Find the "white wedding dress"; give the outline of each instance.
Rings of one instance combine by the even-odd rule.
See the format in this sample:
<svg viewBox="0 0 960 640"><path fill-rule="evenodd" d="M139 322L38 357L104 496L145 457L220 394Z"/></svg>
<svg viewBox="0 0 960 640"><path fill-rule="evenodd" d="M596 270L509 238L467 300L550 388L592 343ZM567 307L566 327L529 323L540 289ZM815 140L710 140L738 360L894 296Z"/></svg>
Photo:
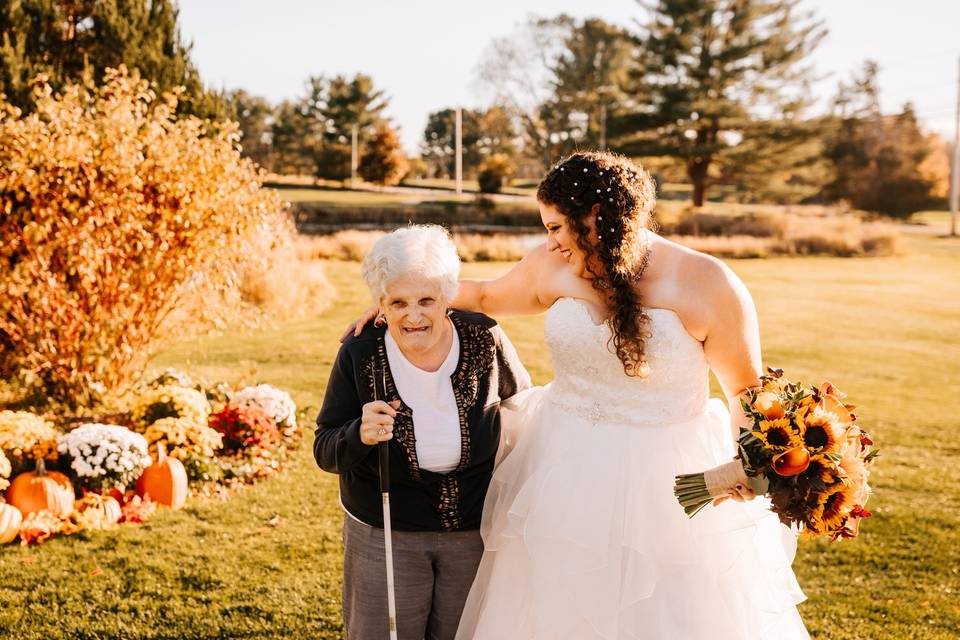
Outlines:
<svg viewBox="0 0 960 640"><path fill-rule="evenodd" d="M547 313L544 334L553 358L555 381L519 395L501 412L505 436L516 444L495 471L485 504L482 531L486 550L464 611L457 640L755 640L788 640L809 638L795 605L804 599L791 568L797 537L770 511L766 498L709 506L690 520L672 494L675 474L702 471L730 460L735 453L725 404L709 397L708 368L700 342L689 335L674 311L649 308L652 335L647 342L648 378L626 377L618 359L606 346L611 333L606 324L596 325L583 301L561 297Z"/></svg>

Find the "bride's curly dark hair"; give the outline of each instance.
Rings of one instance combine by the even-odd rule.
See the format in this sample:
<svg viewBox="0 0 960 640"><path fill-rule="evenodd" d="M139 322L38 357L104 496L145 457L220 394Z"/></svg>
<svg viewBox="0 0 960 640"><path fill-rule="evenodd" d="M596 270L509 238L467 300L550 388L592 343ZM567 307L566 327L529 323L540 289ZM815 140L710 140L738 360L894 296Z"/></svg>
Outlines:
<svg viewBox="0 0 960 640"><path fill-rule="evenodd" d="M633 285L640 278L649 257L649 245L644 231L649 228L655 201L655 185L648 173L625 157L608 152L579 152L565 158L549 171L538 187L537 198L539 202L556 208L569 222L575 234L577 244L586 257L586 267L592 278L593 287L606 295L612 311L608 323L612 330L611 343L628 376L643 377L647 374L646 341L649 337L650 320ZM595 232L591 232L588 221L596 211Z"/></svg>

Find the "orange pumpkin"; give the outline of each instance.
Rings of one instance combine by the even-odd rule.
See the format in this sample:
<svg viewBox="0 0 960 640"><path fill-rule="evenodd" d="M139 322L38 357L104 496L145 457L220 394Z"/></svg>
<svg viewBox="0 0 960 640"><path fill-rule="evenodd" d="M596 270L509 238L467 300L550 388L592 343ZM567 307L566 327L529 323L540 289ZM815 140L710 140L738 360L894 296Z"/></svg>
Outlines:
<svg viewBox="0 0 960 640"><path fill-rule="evenodd" d="M17 537L22 521L22 513L15 507L5 503L0 503L0 544L5 544L10 542Z"/></svg>
<svg viewBox="0 0 960 640"><path fill-rule="evenodd" d="M103 529L111 527L119 522L122 514L120 504L113 497L89 493L75 503L76 511L81 515L84 525L91 529Z"/></svg>
<svg viewBox="0 0 960 640"><path fill-rule="evenodd" d="M797 475L805 471L809 466L811 458L809 453L805 447L795 447L773 457L772 465L775 472L780 475L786 477Z"/></svg>
<svg viewBox="0 0 960 640"><path fill-rule="evenodd" d="M6 496L7 502L19 509L23 516L28 516L33 513L46 510L58 517L65 517L70 514L73 509L74 497L74 489L71 482L64 474L54 471L46 471L43 459L38 459L35 471L22 473L15 478L8 489Z"/></svg>
<svg viewBox="0 0 960 640"><path fill-rule="evenodd" d="M158 449L157 461L145 469L136 484L136 492L141 497L148 496L154 502L169 506L175 510L182 508L186 500L188 479L182 463L178 459L166 457L165 448L161 445Z"/></svg>

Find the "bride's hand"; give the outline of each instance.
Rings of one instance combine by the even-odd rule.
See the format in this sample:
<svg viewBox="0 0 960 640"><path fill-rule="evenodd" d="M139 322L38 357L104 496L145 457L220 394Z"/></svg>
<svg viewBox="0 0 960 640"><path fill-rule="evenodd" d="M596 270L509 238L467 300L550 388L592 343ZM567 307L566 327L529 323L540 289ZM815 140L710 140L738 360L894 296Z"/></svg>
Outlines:
<svg viewBox="0 0 960 640"><path fill-rule="evenodd" d="M729 499L741 502L754 499L757 496L749 485L742 483L739 483L727 489L726 494L718 497L713 500L712 504L716 506Z"/></svg>
<svg viewBox="0 0 960 640"><path fill-rule="evenodd" d="M379 309L377 305L373 305L363 312L359 319L349 325L340 338L341 343L345 341L350 335L359 336L366 324L374 319L374 326L379 326L380 322L378 315Z"/></svg>
<svg viewBox="0 0 960 640"><path fill-rule="evenodd" d="M737 457L733 460L705 472L705 482L710 494L714 496L713 505L716 506L729 499L739 502L755 498L755 494L744 471L742 463Z"/></svg>

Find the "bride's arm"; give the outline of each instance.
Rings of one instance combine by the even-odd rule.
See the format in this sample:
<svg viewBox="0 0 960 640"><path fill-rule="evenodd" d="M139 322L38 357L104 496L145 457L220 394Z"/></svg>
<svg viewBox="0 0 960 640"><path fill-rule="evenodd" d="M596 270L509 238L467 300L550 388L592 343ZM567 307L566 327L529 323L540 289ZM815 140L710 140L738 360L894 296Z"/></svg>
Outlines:
<svg viewBox="0 0 960 640"><path fill-rule="evenodd" d="M450 307L480 312L492 316L515 315L531 315L541 313L547 309L552 301L544 300L540 290L541 270L548 251L542 244L528 254L506 274L497 279L484 281L462 280L456 297L450 302Z"/></svg>
<svg viewBox="0 0 960 640"><path fill-rule="evenodd" d="M540 245L528 254L506 274L497 279L485 281L461 280L457 294L448 307L480 312L493 316L514 315L533 315L546 311L554 300L547 300L541 292L541 282L544 264L548 259L548 252L545 245ZM378 310L375 304L365 310L359 319L350 324L339 338L342 343L351 335L359 336L365 325L376 318Z"/></svg>
<svg viewBox="0 0 960 640"><path fill-rule="evenodd" d="M704 352L710 368L714 371L727 399L731 422L731 437L737 442L741 426L750 424L741 406L741 399L746 391L758 385L762 369L762 364L757 313L751 296L742 281L722 262L711 258L705 271L701 293L707 303L708 311L707 335L704 341ZM746 482L738 482L735 486L728 488L727 496L738 501L754 497L754 493ZM722 502L723 497L714 502Z"/></svg>
<svg viewBox="0 0 960 640"><path fill-rule="evenodd" d="M702 294L709 307L707 333L704 343L704 351L709 365L716 375L727 399L731 417L732 438L737 439L740 426L748 424L740 403L743 394L749 389L757 386L762 372L762 362L757 313L750 293L736 274L720 261L711 259L710 266L705 267Z"/></svg>

